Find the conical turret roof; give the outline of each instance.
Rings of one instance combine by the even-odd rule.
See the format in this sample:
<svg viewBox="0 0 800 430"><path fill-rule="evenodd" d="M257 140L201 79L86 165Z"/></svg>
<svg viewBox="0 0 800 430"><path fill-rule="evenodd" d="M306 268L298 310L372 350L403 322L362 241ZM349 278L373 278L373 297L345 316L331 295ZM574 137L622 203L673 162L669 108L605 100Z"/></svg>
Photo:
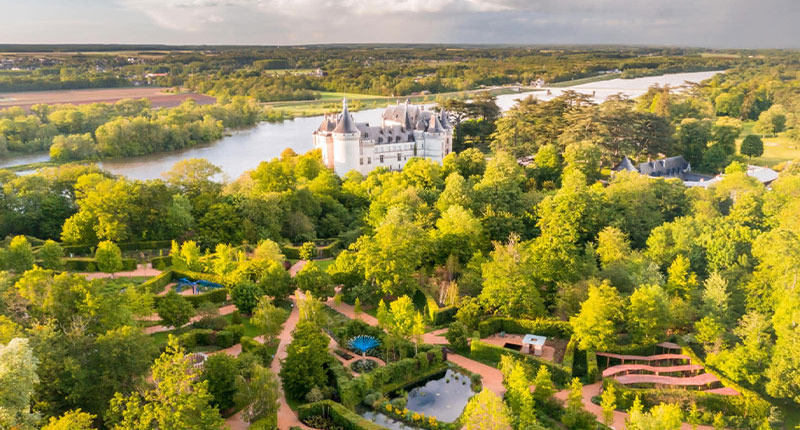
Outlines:
<svg viewBox="0 0 800 430"><path fill-rule="evenodd" d="M444 132L444 129L441 124L437 115L433 114L432 114L429 121L427 132L430 133L439 133Z"/></svg>
<svg viewBox="0 0 800 430"><path fill-rule="evenodd" d="M348 112L346 99L343 99L342 103L343 105L342 112L340 117L332 133L340 133L345 134L360 133L359 129L356 126L354 121L352 117Z"/></svg>

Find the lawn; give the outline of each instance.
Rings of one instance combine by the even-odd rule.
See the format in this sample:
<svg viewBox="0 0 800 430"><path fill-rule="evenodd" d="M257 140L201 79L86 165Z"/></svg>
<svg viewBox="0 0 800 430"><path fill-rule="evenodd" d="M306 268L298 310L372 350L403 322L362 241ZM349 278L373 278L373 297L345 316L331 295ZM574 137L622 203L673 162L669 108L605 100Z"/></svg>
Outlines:
<svg viewBox="0 0 800 430"><path fill-rule="evenodd" d="M749 163L762 166L771 167L783 162L800 159L800 143L796 142L781 134L775 137L762 137L764 144L764 155L751 159ZM741 134L741 139L737 139L737 151L745 135L754 134L752 130L755 123L754 121L743 122L743 130Z"/></svg>

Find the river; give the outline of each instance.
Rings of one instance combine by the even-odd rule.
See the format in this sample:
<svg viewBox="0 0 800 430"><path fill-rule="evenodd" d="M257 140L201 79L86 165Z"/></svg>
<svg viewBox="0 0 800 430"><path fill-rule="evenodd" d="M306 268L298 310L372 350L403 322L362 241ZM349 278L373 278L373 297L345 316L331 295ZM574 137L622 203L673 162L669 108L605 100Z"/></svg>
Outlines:
<svg viewBox="0 0 800 430"><path fill-rule="evenodd" d="M133 179L153 179L158 178L180 160L191 158L204 158L221 167L227 179L235 179L246 171L257 167L260 162L279 156L284 149L289 148L300 154L306 152L313 147L311 134L323 120L321 116L297 118L278 123L263 122L251 128L234 131L217 141L207 145L182 150L137 157L97 162L103 169ZM630 79L614 79L560 88L551 88L548 96L546 88L536 92L501 95L497 97L498 106L504 111L508 110L520 99L532 95L541 100L549 100L567 90L572 90L593 96L594 101L599 103L611 95L621 93L633 98L645 93L653 84L677 86L687 81L698 82L709 78L718 72L694 72ZM49 160L49 156L45 153L0 159L0 168ZM383 109L372 109L352 113L358 122L379 123Z"/></svg>

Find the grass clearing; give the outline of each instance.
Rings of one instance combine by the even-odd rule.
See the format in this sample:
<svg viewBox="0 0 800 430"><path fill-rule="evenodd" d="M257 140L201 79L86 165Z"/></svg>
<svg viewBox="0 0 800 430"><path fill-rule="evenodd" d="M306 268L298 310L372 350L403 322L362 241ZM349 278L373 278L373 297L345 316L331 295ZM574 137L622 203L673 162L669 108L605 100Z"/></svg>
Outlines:
<svg viewBox="0 0 800 430"><path fill-rule="evenodd" d="M747 162L751 164L768 167L772 167L783 162L800 159L800 143L786 137L784 133L781 133L776 136L770 137L761 136L764 143L764 152L762 156L751 159ZM739 140L738 138L736 143L738 151L744 137L750 134L757 134L752 131L755 121L743 122L743 129Z"/></svg>

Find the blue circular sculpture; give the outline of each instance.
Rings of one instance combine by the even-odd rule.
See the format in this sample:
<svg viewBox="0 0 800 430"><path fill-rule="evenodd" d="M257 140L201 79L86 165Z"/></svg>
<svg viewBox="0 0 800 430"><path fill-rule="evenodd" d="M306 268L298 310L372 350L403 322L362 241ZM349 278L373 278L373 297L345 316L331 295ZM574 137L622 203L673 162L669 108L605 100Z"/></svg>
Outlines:
<svg viewBox="0 0 800 430"><path fill-rule="evenodd" d="M362 357L369 349L377 348L380 344L379 340L372 336L366 335L359 335L349 340L348 344L350 348L362 354Z"/></svg>

